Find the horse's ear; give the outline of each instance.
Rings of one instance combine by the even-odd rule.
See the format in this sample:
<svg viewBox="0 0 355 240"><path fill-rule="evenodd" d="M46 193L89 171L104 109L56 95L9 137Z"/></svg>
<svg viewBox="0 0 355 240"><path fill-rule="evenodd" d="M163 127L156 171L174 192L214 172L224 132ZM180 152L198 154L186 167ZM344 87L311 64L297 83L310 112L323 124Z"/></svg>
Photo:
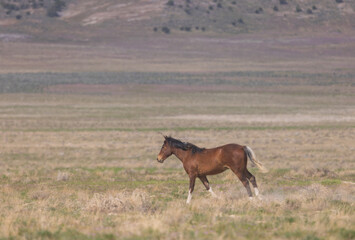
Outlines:
<svg viewBox="0 0 355 240"><path fill-rule="evenodd" d="M160 132L157 133L161 134L165 139L168 137Z"/></svg>

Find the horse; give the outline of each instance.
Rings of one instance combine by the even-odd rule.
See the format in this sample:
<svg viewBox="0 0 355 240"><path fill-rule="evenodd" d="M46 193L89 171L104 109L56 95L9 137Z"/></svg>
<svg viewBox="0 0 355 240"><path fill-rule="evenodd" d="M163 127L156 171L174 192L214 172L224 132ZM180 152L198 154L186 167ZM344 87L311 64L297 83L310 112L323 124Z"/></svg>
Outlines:
<svg viewBox="0 0 355 240"><path fill-rule="evenodd" d="M200 148L193 144L188 142L183 142L172 137L162 135L165 139L157 158L158 162L163 163L166 159L172 155L175 155L182 163L185 170L189 177L189 192L186 203L190 204L192 197L192 193L194 190L195 182L196 178L199 178L207 190L211 193L213 197L217 197L217 196L212 189L207 178L208 175L213 175L221 173L230 168L239 179L245 187L250 199L253 197L249 184L249 180L251 182L254 188L255 196L260 198L255 176L250 173L247 168L247 161L248 157L263 173L269 171L257 160L253 151L250 147L236 144L229 144L210 149Z"/></svg>

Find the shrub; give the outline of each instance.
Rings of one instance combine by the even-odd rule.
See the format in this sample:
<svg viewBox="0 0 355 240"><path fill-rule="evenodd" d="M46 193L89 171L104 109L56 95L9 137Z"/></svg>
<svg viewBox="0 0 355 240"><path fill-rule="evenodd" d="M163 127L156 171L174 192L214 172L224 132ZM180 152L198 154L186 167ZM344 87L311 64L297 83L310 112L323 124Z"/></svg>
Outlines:
<svg viewBox="0 0 355 240"><path fill-rule="evenodd" d="M192 13L191 9L186 8L185 10L184 10L187 15L191 15Z"/></svg>
<svg viewBox="0 0 355 240"><path fill-rule="evenodd" d="M20 8L23 9L28 9L29 7L29 5L27 4L21 4Z"/></svg>
<svg viewBox="0 0 355 240"><path fill-rule="evenodd" d="M317 8L314 4L312 7L312 10L317 10Z"/></svg>
<svg viewBox="0 0 355 240"><path fill-rule="evenodd" d="M298 4L296 7L296 12L302 12L302 10L300 6Z"/></svg>
<svg viewBox="0 0 355 240"><path fill-rule="evenodd" d="M159 30L157 29L159 28L155 27L153 28L154 32L157 32Z"/></svg>
<svg viewBox="0 0 355 240"><path fill-rule="evenodd" d="M218 8L222 8L222 4L220 3L218 3L217 6Z"/></svg>
<svg viewBox="0 0 355 240"><path fill-rule="evenodd" d="M288 4L287 0L279 0L279 1L281 5L285 5Z"/></svg>
<svg viewBox="0 0 355 240"><path fill-rule="evenodd" d="M238 21L238 23L243 24L245 24L244 20L241 18L239 18Z"/></svg>
<svg viewBox="0 0 355 240"><path fill-rule="evenodd" d="M165 4L168 6L174 6L175 5L174 0L170 0Z"/></svg>
<svg viewBox="0 0 355 240"><path fill-rule="evenodd" d="M20 9L16 4L12 4L3 2L1 2L2 7L8 10L15 11L21 10Z"/></svg>
<svg viewBox="0 0 355 240"><path fill-rule="evenodd" d="M66 3L62 0L55 0L53 5L47 9L47 16L50 17L59 17L59 12L63 10L63 9L66 5Z"/></svg>
<svg viewBox="0 0 355 240"><path fill-rule="evenodd" d="M263 8L259 7L256 11L255 9L255 13L258 14L262 13L263 12Z"/></svg>
<svg viewBox="0 0 355 240"><path fill-rule="evenodd" d="M236 1L234 1L230 2L234 5L236 5Z"/></svg>
<svg viewBox="0 0 355 240"><path fill-rule="evenodd" d="M343 0L336 0L336 3L343 3Z"/></svg>
<svg viewBox="0 0 355 240"><path fill-rule="evenodd" d="M17 16L16 14L16 19L18 20L22 19L22 15L18 14Z"/></svg>
<svg viewBox="0 0 355 240"><path fill-rule="evenodd" d="M273 8L274 11L279 11L278 7L275 5Z"/></svg>
<svg viewBox="0 0 355 240"><path fill-rule="evenodd" d="M50 17L59 17L59 15L57 11L54 7L51 7L47 9L47 16Z"/></svg>
<svg viewBox="0 0 355 240"><path fill-rule="evenodd" d="M168 27L164 26L165 27L162 27L161 31L162 29L162 33L163 32L166 34L170 34L170 29Z"/></svg>
<svg viewBox="0 0 355 240"><path fill-rule="evenodd" d="M313 13L312 9L308 8L310 9L307 9L306 13L307 11L307 14L313 14Z"/></svg>

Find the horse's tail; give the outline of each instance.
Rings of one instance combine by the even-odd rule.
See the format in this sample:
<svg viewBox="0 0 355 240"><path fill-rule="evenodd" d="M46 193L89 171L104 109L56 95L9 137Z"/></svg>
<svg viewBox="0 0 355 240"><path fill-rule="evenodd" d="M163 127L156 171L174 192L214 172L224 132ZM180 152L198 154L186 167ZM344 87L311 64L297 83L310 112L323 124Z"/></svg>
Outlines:
<svg viewBox="0 0 355 240"><path fill-rule="evenodd" d="M265 173L268 172L268 169L263 166L262 163L257 160L256 161L256 157L254 153L250 147L246 146L243 147L243 148L248 157L261 171L261 172Z"/></svg>

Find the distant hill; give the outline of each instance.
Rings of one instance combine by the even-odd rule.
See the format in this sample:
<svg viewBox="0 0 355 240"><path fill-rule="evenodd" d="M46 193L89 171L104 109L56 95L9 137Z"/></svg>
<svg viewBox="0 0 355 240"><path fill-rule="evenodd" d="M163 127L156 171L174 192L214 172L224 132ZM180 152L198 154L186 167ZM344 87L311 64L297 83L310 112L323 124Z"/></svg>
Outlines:
<svg viewBox="0 0 355 240"><path fill-rule="evenodd" d="M330 31L335 32L344 32L355 31L355 1L349 0L0 0L0 33L24 34L40 40L95 41L100 41L104 39L115 39L127 35L141 35L152 34L163 35L167 34L172 35L191 34L200 35L234 34L256 32L270 32L275 31L289 33Z"/></svg>

